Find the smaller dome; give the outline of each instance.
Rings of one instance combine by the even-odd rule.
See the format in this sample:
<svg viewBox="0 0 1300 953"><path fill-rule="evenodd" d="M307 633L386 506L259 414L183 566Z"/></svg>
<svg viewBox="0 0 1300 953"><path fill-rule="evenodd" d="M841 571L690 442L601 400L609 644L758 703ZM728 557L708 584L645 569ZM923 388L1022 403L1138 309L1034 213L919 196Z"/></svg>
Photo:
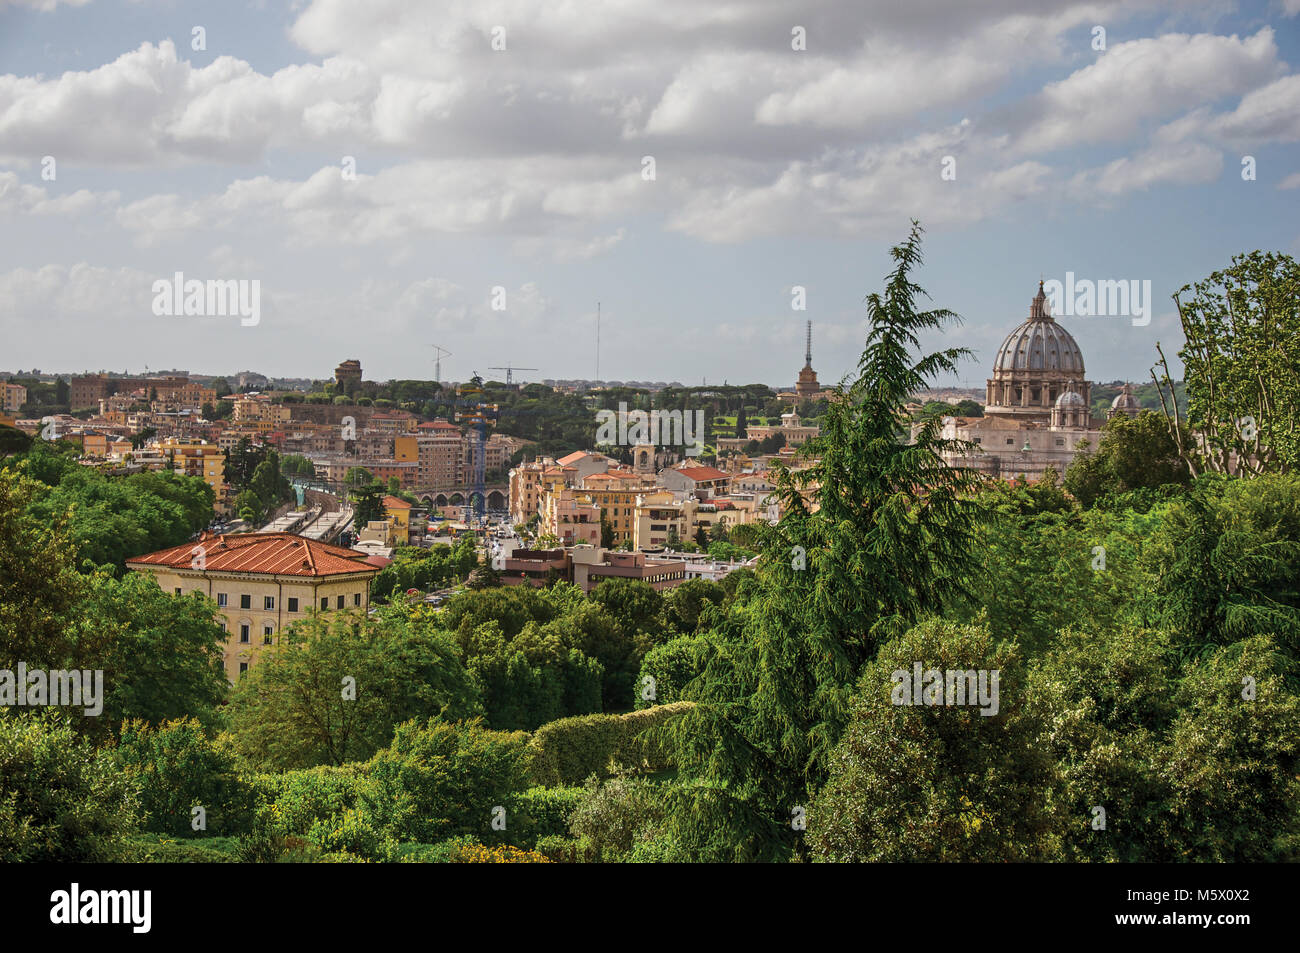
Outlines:
<svg viewBox="0 0 1300 953"><path fill-rule="evenodd" d="M1082 396L1073 390L1063 392L1058 398L1055 403L1056 407L1063 408L1073 406L1084 406L1084 400Z"/></svg>
<svg viewBox="0 0 1300 953"><path fill-rule="evenodd" d="M1139 407L1138 403L1132 392L1131 386L1126 384L1120 394L1115 397L1112 402L1111 407L1116 410L1132 410L1136 411Z"/></svg>

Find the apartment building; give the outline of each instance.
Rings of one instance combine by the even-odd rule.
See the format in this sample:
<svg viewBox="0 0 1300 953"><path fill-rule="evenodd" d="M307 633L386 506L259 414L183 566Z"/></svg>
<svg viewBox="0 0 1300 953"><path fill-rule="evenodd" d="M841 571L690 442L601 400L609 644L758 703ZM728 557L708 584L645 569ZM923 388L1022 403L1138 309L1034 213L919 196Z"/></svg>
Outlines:
<svg viewBox="0 0 1300 953"><path fill-rule="evenodd" d="M667 489L689 492L701 499L716 495L725 495L729 488L731 476L724 472L713 467L688 465L661 471L659 475L660 485Z"/></svg>
<svg viewBox="0 0 1300 953"><path fill-rule="evenodd" d="M265 397L242 397L234 401L232 419L237 424L271 424L270 430L284 427L291 419L291 408L287 405L273 403Z"/></svg>
<svg viewBox="0 0 1300 953"><path fill-rule="evenodd" d="M576 469L558 466L554 459L548 457L513 468L509 474L509 496L508 505L511 519L515 524L526 523L541 512L544 495L553 487L560 488L573 485L576 481Z"/></svg>
<svg viewBox="0 0 1300 953"><path fill-rule="evenodd" d="M635 511L633 545L638 550L667 545L674 536L678 542L693 542L701 530L710 535L719 523L727 528L755 521L767 513L753 493L701 501L683 491L661 490L637 496Z"/></svg>
<svg viewBox="0 0 1300 953"><path fill-rule="evenodd" d="M568 487L546 494L543 499L540 526L543 532L553 534L565 547L580 544L601 545L601 509L597 503L575 497L576 491Z"/></svg>
<svg viewBox="0 0 1300 953"><path fill-rule="evenodd" d="M572 549L534 550L516 550L503 559L499 575L500 581L506 586L527 585L540 589L556 579L572 582L587 594L606 579L624 578L643 581L660 591L675 587L687 580L684 561L654 559L642 553L610 551L598 546L578 546Z"/></svg>
<svg viewBox="0 0 1300 953"><path fill-rule="evenodd" d="M0 386L0 411L7 413L16 414L27 401L28 397L28 389L23 385L3 382Z"/></svg>
<svg viewBox="0 0 1300 953"><path fill-rule="evenodd" d="M115 393L116 381L103 374L75 375L71 377L69 395L71 408L77 410L97 407L99 400L110 397Z"/></svg>
<svg viewBox="0 0 1300 953"><path fill-rule="evenodd" d="M444 420L436 420L431 423L418 425L416 441L418 484L421 488L445 487L462 485L464 477L464 441L459 427ZM394 438L394 452L399 439L405 448L409 448L409 444L401 438Z"/></svg>
<svg viewBox="0 0 1300 953"><path fill-rule="evenodd" d="M219 535L205 534L195 543L188 543L126 561L128 570L150 573L164 591L181 596L199 592L216 601L220 622L229 635L222 650L227 677L233 682L278 643L286 627L316 612L355 611L365 613L369 608L369 582L380 570L364 554L286 533Z"/></svg>
<svg viewBox="0 0 1300 953"><path fill-rule="evenodd" d="M183 475L201 477L215 492L215 509L220 513L225 513L228 507L227 488L224 478L225 455L219 446L202 441L185 441L172 438L157 442L154 446L161 455L167 468Z"/></svg>

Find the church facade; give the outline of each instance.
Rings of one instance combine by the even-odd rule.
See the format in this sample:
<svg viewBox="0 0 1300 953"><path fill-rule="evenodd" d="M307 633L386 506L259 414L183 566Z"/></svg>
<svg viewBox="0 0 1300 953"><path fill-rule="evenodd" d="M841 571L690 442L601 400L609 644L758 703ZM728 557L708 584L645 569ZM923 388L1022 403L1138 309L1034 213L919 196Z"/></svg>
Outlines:
<svg viewBox="0 0 1300 953"><path fill-rule="evenodd" d="M1091 417L1091 383L1086 379L1083 355L1071 334L1050 315L1041 280L1028 317L1009 333L995 355L991 377L987 379L984 417L945 417L942 434L946 438L966 441L973 446L965 453L944 455L948 463L969 467L996 478L1008 479L1021 476L1031 480L1040 479L1050 466L1061 476L1085 443L1096 449L1104 421ZM1136 416L1137 404L1128 385L1115 399L1108 417L1120 413Z"/></svg>

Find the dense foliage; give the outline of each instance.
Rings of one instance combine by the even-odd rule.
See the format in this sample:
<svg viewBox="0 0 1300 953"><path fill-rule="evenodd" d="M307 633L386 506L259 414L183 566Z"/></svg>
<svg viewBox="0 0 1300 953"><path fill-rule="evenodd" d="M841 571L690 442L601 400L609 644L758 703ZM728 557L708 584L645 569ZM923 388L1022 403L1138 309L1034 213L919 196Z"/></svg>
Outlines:
<svg viewBox="0 0 1300 953"><path fill-rule="evenodd" d="M0 860L423 862L960 861L1300 861L1300 478L1287 465L1287 409L1270 424L1262 465L1223 474L1188 452L1192 429L1150 413L1111 421L1096 448L1035 483L988 481L942 462L941 407L930 407L912 440L908 400L964 356L959 349L920 354L919 337L956 319L946 310L920 310L920 229L895 251L883 292L868 296L869 333L856 375L818 408L822 435L806 447L806 468L778 474L783 519L703 543L761 554L755 566L660 593L642 582L605 581L589 596L570 585L502 587L476 565L472 547L399 552L375 583L377 611L313 616L298 624L243 677L225 706L211 602L169 597L146 579L112 575L113 552L93 529L103 499L157 513L156 532L182 532L188 484L84 476L38 441L0 475L0 659L107 669L105 718L15 710L0 712ZM1220 381L1247 400L1286 394L1288 370L1273 367L1259 342L1294 314L1286 261L1253 257L1215 280L1251 279L1229 303L1269 305L1244 331L1243 355L1272 378L1252 384L1231 367L1230 328L1210 326L1187 383L1193 429ZM706 398L728 435L771 415L763 392L718 388L661 391L656 408ZM450 392L411 386L364 397L452 407ZM526 386L502 401L515 413L573 403ZM401 593L472 579L441 607L408 604ZM1195 313L1213 316L1214 297L1200 288ZM647 395L629 390L605 396L644 403Z"/></svg>

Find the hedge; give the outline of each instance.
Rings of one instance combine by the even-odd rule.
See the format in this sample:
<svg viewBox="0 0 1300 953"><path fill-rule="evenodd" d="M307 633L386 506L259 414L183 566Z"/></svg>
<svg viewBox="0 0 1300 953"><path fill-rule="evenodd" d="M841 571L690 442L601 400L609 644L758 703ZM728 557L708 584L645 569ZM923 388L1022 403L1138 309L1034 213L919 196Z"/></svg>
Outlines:
<svg viewBox="0 0 1300 953"><path fill-rule="evenodd" d="M533 755L531 771L537 784L549 787L580 784L591 775L608 776L611 761L650 773L672 767L670 756L664 746L641 735L647 728L658 727L692 707L692 702L678 702L619 715L595 714L565 718L541 726L533 735L529 745Z"/></svg>
<svg viewBox="0 0 1300 953"><path fill-rule="evenodd" d="M516 846L531 847L536 840L556 835L565 836L568 832L569 819L586 794L585 789L577 786L565 787L538 787L527 789L521 796L519 806L528 823L527 842L519 841Z"/></svg>
<svg viewBox="0 0 1300 953"><path fill-rule="evenodd" d="M215 837L177 839L154 834L143 834L128 839L124 844L120 862L131 863L232 863L237 861L238 839L233 837Z"/></svg>

